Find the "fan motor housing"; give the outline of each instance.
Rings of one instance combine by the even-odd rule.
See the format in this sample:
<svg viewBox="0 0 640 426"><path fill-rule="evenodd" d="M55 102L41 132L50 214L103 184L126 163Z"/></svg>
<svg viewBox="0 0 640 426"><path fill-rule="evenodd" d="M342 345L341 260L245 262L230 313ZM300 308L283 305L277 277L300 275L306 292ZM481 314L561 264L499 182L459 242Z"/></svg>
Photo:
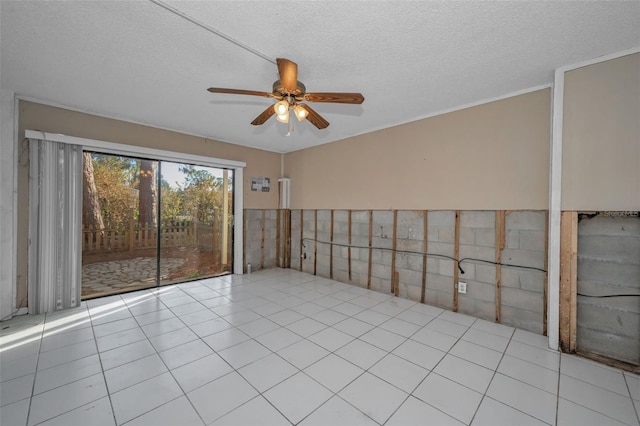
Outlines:
<svg viewBox="0 0 640 426"><path fill-rule="evenodd" d="M306 92L306 88L303 82L297 81L296 87L297 86L295 91L290 91L283 88L279 79L273 83L273 93L282 96L289 96L298 97L304 95Z"/></svg>

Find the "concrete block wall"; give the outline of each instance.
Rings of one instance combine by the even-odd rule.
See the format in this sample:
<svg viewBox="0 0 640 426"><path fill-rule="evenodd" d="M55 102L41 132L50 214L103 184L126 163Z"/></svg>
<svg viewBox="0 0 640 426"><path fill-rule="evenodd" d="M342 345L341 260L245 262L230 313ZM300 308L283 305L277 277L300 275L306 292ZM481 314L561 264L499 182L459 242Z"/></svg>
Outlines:
<svg viewBox="0 0 640 426"><path fill-rule="evenodd" d="M245 258L244 265L245 273L247 264L251 264L252 271L269 268L276 266L277 244L277 210L273 209L259 210L261 209L244 209L245 231ZM264 210L264 242L263 239L263 222L262 218Z"/></svg>
<svg viewBox="0 0 640 426"><path fill-rule="evenodd" d="M415 252L420 253L424 251L424 211L397 211L397 241L396 245L397 249L395 270L399 273L399 297L405 298L416 301L420 301L421 295L422 275L424 256L415 254Z"/></svg>
<svg viewBox="0 0 640 426"><path fill-rule="evenodd" d="M290 263L289 264L291 268L296 269L300 269L302 260L301 255L301 238L300 233L302 221L301 210L291 210L291 243Z"/></svg>
<svg viewBox="0 0 640 426"><path fill-rule="evenodd" d="M303 254L307 257L303 260L302 267L302 271L314 274L314 243L313 239L315 238L315 218L316 210L304 210L303 213Z"/></svg>
<svg viewBox="0 0 640 426"><path fill-rule="evenodd" d="M349 210L292 210L291 215L291 267L343 282L366 287L369 281L372 290L388 293L392 291L393 260L394 210L352 211L349 227ZM467 294L458 294L458 312L493 321L496 317L496 268L494 264L496 255L496 211L460 211L459 216L459 259L472 258L477 260L462 260L458 280L467 282ZM451 310L454 306L454 276L457 266L454 260L456 211L427 211L427 241L425 303ZM544 272L502 266L502 322L542 334L544 317ZM399 276L399 297L420 301L422 290L425 211L395 211L396 252L395 269ZM544 269L546 212L526 211L515 211L505 214L505 246L502 252L502 262ZM369 277L369 230L371 226L371 274ZM301 225L304 242L300 246ZM349 242L351 232L351 250L347 247Z"/></svg>
<svg viewBox="0 0 640 426"><path fill-rule="evenodd" d="M618 297L596 298L579 295L640 294L640 216L619 217L599 215L595 217L581 217L578 224L578 253L577 284L578 288L577 309L577 347L579 351L589 351L634 364L640 364L640 297Z"/></svg>
<svg viewBox="0 0 640 426"><path fill-rule="evenodd" d="M544 317L544 295L545 273L540 271L502 266L501 307L502 323L541 334L543 333ZM546 211L515 211L506 213L505 222L505 246L501 258L502 263L521 265L544 269L545 263L545 245Z"/></svg>
<svg viewBox="0 0 640 426"><path fill-rule="evenodd" d="M351 228L352 236L352 245L360 248L352 248L351 253L351 283L362 287L366 287L368 282L368 275L369 253L368 247L369 235L369 211L354 211L352 213L352 224Z"/></svg>
<svg viewBox="0 0 640 426"><path fill-rule="evenodd" d="M334 210L334 222L333 226L334 232L333 237L333 241L336 245L333 246L333 279L343 282L349 282L349 264L348 248L344 246L349 244L349 230L348 211L344 210Z"/></svg>
<svg viewBox="0 0 640 426"><path fill-rule="evenodd" d="M317 255L316 274L323 277L330 277L330 257L331 245L327 243L330 241L331 211L329 210L317 210L317 237L318 241L317 250Z"/></svg>
<svg viewBox="0 0 640 426"><path fill-rule="evenodd" d="M385 211L375 210L372 215L372 246L381 249L373 249L371 253L372 264L371 273L371 289L377 291L388 293L391 292L392 256L391 250L393 247L393 230L394 216L392 211Z"/></svg>
<svg viewBox="0 0 640 426"><path fill-rule="evenodd" d="M426 290L425 295L425 303L447 309L451 310L453 307L454 276L455 262L448 258L453 258L455 253L455 211L428 211L428 247L427 251L430 255L427 259Z"/></svg>
<svg viewBox="0 0 640 426"><path fill-rule="evenodd" d="M458 295L458 312L468 314L491 321L495 321L496 311L495 303L496 295L496 266L491 264L472 261L462 261L461 266L464 271L459 273L459 281L467 282L467 293ZM496 260L495 246L496 240L496 213L492 211L461 211L460 216L459 258L463 259L468 257L492 262Z"/></svg>

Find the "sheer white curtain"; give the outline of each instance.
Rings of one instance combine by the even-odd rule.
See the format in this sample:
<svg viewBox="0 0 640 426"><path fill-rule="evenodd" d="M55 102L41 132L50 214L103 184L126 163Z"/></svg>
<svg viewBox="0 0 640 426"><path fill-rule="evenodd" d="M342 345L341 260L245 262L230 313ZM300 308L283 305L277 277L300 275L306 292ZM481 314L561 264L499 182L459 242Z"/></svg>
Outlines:
<svg viewBox="0 0 640 426"><path fill-rule="evenodd" d="M29 313L36 314L62 309L79 306L81 297L81 243L83 146L45 140L29 139L30 157L29 198L30 202L29 235Z"/></svg>

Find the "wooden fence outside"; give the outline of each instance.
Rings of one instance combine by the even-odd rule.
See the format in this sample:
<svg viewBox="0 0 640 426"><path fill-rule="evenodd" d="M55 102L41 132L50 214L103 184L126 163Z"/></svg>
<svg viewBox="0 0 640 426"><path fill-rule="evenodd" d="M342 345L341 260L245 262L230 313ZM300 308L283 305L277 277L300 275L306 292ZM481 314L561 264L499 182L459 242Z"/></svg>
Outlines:
<svg viewBox="0 0 640 426"><path fill-rule="evenodd" d="M93 253L119 251L132 251L138 249L148 249L157 247L157 229L154 225L139 226L136 221L131 220L128 228L112 229L82 229L82 253ZM195 221L169 222L162 224L160 228L161 240L161 247L197 247L203 251L220 251L219 243L222 230L216 216L213 223Z"/></svg>

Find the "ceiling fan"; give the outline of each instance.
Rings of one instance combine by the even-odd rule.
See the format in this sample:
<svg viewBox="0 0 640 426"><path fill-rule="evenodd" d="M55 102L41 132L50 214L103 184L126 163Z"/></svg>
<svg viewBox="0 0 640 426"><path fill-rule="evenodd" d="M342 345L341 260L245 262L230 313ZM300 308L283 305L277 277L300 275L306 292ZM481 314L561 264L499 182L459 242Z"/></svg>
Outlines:
<svg viewBox="0 0 640 426"><path fill-rule="evenodd" d="M239 94L272 98L279 101L274 105L270 106L252 121L251 125L263 125L274 113L279 122L289 123L291 110L299 122L306 119L319 129L323 129L329 126L329 122L327 121L308 105L301 102L316 102L360 104L365 100L361 93L306 93L306 89L303 83L297 80L297 64L285 58L276 59L280 79L273 83L273 89L271 93L258 91L210 87L206 90L212 93Z"/></svg>

